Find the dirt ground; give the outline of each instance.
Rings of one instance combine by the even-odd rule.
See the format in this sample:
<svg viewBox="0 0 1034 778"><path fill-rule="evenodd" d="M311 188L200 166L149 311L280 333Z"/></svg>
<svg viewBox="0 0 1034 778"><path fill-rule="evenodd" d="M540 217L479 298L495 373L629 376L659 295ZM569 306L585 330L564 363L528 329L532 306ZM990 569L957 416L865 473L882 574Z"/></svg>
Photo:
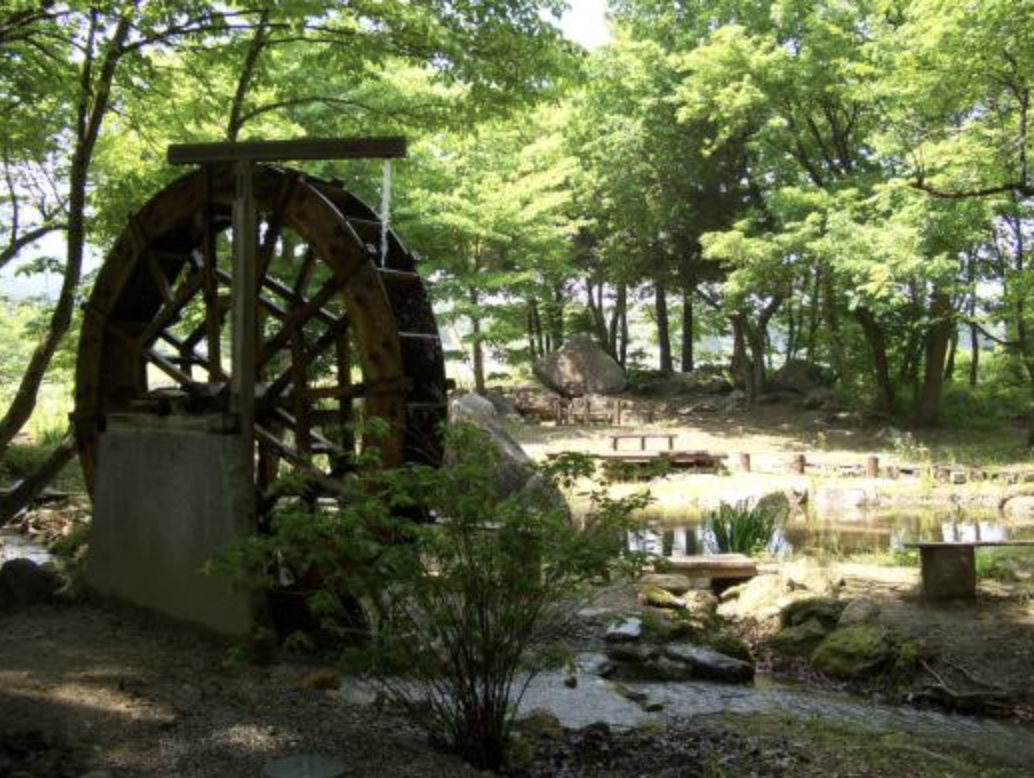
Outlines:
<svg viewBox="0 0 1034 778"><path fill-rule="evenodd" d="M190 778L258 776L267 760L298 753L327 753L346 759L351 775L390 776L466 776L478 774L456 759L430 749L421 735L395 716L377 716L369 706L350 705L334 692L306 688L304 679L314 668L296 664L226 670L226 649L188 632L145 623L137 616L86 605L40 607L0 617L0 744L6 744L8 753L28 750L36 753L21 758L22 773L3 770L4 749L0 749L0 776L44 778L163 776Z"/></svg>
<svg viewBox="0 0 1034 778"><path fill-rule="evenodd" d="M336 691L318 691L305 685L314 668L303 664L279 664L266 668L226 669L226 648L186 632L146 621L138 615L81 603L12 612L0 618L0 776L10 778L123 778L151 776L192 778L258 776L267 760L294 753L324 753L344 760L349 776L431 776L464 778L485 775L430 747L424 737L399 717ZM918 744L825 726L819 721L738 716L667 722L666 726L611 731L605 724L537 736L511 776L655 776L715 778L806 778L930 776L1022 778L1024 771L987 765L955 750L950 743ZM907 773L901 771L902 760L923 757Z"/></svg>

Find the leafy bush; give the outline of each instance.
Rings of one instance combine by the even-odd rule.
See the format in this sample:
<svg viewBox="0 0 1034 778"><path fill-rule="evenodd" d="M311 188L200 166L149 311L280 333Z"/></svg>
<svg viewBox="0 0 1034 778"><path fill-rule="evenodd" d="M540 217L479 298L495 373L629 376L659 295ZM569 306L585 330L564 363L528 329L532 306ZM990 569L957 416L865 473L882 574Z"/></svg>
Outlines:
<svg viewBox="0 0 1034 778"><path fill-rule="evenodd" d="M709 514L706 523L708 534L713 542L713 546L721 553L738 553L752 555L762 553L769 547L779 526L786 517L786 509L761 501L752 506L743 501L734 505L722 503L719 508Z"/></svg>
<svg viewBox="0 0 1034 778"><path fill-rule="evenodd" d="M502 495L495 479L496 450L481 430L465 425L450 427L448 446L456 455L447 468L414 466L382 471L368 457L345 483L350 495L336 507L313 512L297 501L274 515L270 534L246 541L229 560L233 569L252 585L270 587L285 568L306 585L309 608L320 619L323 630L340 638L344 657L353 668L358 667L436 741L455 750L476 766L494 768L504 761L512 720L527 683L556 656L555 644L589 584L631 571L638 559L620 554L622 541L645 497L616 500L595 493L591 512L575 528L565 508L543 491ZM582 459L569 456L553 460L545 474L566 484L589 471ZM358 604L363 618L357 620L349 603ZM349 637L362 636L360 644L347 647Z"/></svg>

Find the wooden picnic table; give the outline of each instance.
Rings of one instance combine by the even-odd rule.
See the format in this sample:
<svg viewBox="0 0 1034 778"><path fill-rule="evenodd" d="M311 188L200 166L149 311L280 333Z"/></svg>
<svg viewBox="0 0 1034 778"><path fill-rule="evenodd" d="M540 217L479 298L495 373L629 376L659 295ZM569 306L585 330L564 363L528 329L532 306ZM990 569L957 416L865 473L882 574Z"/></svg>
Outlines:
<svg viewBox="0 0 1034 778"><path fill-rule="evenodd" d="M640 444L639 451L646 451L646 444L648 439L653 440L667 440L667 450L671 452L674 448L674 442L679 433L641 432L639 433L616 433L609 436L611 443L611 449L616 452L617 451L621 440L639 440Z"/></svg>
<svg viewBox="0 0 1034 778"><path fill-rule="evenodd" d="M942 542L922 542L905 544L905 548L912 548L920 550L922 587L924 597L937 600L974 598L976 590L975 548L980 547L1034 547L1034 540L996 541Z"/></svg>

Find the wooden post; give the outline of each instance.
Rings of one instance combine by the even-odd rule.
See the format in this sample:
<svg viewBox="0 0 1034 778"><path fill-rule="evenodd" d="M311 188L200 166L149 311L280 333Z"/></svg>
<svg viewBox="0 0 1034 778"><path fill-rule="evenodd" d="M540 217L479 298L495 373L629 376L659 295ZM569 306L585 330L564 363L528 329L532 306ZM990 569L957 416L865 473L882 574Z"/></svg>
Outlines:
<svg viewBox="0 0 1034 778"><path fill-rule="evenodd" d="M258 237L257 213L253 189L253 164L246 159L236 162L237 188L232 212L234 234L233 249L233 272L231 289L233 333L232 372L230 387L230 408L237 416L245 446L253 444L253 435L257 331L256 326L257 253Z"/></svg>
<svg viewBox="0 0 1034 778"><path fill-rule="evenodd" d="M879 460L878 456L868 456L866 462L866 477L873 479L879 477Z"/></svg>
<svg viewBox="0 0 1034 778"><path fill-rule="evenodd" d="M747 473L751 473L751 457L750 453L741 452L738 456L739 464L739 468L741 472Z"/></svg>
<svg viewBox="0 0 1034 778"><path fill-rule="evenodd" d="M806 468L806 458L804 454L795 454L793 457L791 467L793 472L804 475Z"/></svg>

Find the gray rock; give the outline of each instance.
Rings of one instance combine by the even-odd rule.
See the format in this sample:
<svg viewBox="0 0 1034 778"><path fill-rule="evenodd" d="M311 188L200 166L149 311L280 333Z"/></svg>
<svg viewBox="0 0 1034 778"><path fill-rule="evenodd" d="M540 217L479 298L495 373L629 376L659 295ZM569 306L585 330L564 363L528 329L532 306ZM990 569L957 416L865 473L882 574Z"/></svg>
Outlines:
<svg viewBox="0 0 1034 778"><path fill-rule="evenodd" d="M695 679L716 681L727 683L749 683L754 679L755 669L751 663L727 656L711 649L688 645L669 645L663 650L665 658L688 669L691 677Z"/></svg>
<svg viewBox="0 0 1034 778"><path fill-rule="evenodd" d="M520 415L517 406L513 400L497 391L487 391L485 397L492 405L498 417L514 419L519 418Z"/></svg>
<svg viewBox="0 0 1034 778"><path fill-rule="evenodd" d="M643 635L643 623L639 618L633 617L627 617L609 626L605 634L605 640L610 643L626 643L635 642L641 639Z"/></svg>
<svg viewBox="0 0 1034 778"><path fill-rule="evenodd" d="M487 399L476 394L466 394L452 400L450 407L450 422L455 423L468 423L478 427L487 434L498 452L499 458L496 477L504 494L512 494L526 489L541 490L548 494L549 500L563 502L563 497L540 479L535 482L536 473L531 459L505 429L492 403ZM447 450L446 457L447 464L454 455Z"/></svg>
<svg viewBox="0 0 1034 778"><path fill-rule="evenodd" d="M774 387L804 395L812 390L830 385L830 377L824 369L807 361L794 359L786 362L773 376L772 383Z"/></svg>
<svg viewBox="0 0 1034 778"><path fill-rule="evenodd" d="M769 646L779 653L792 656L807 657L811 655L815 649L827 636L833 629L814 617L797 625L784 628L770 639Z"/></svg>
<svg viewBox="0 0 1034 778"><path fill-rule="evenodd" d="M728 394L724 399L721 404L722 409L727 411L739 409L745 407L747 398L745 393L741 389L736 389Z"/></svg>
<svg viewBox="0 0 1034 778"><path fill-rule="evenodd" d="M845 607L845 602L829 597L813 597L805 599L798 600L788 605L781 613L781 620L784 626L797 626L811 620L816 620L830 629L836 626Z"/></svg>
<svg viewBox="0 0 1034 778"><path fill-rule="evenodd" d="M832 392L827 387L819 387L809 391L805 396L803 402L804 409L809 410L834 410L836 406L836 399Z"/></svg>
<svg viewBox="0 0 1034 778"><path fill-rule="evenodd" d="M812 657L812 664L819 671L838 679L858 679L880 672L893 660L893 647L888 636L883 630L868 624L856 624L838 629L827 637L816 649Z"/></svg>
<svg viewBox="0 0 1034 778"><path fill-rule="evenodd" d="M569 339L560 350L547 355L534 363L533 374L548 387L568 397L576 397L588 394L599 394L608 395L621 392L626 386L625 370L589 336L576 336Z"/></svg>
<svg viewBox="0 0 1034 778"><path fill-rule="evenodd" d="M1034 519L1034 495L1028 495L1020 494L1005 498L1001 505L1001 512L1005 518L1010 519L1025 520Z"/></svg>
<svg viewBox="0 0 1034 778"><path fill-rule="evenodd" d="M861 598L852 601L845 607L838 621L838 626L845 627L873 622L877 619L880 613L880 606L876 601L866 598Z"/></svg>
<svg viewBox="0 0 1034 778"><path fill-rule="evenodd" d="M21 558L7 561L0 569L0 589L6 589L10 597L11 605L31 605L50 601L62 585L62 579L56 572L40 566L28 559Z"/></svg>
<svg viewBox="0 0 1034 778"><path fill-rule="evenodd" d="M641 576L640 583L644 585L650 585L658 587L667 591L677 596L680 596L691 590L692 586L690 579L686 576L678 574L652 573Z"/></svg>

